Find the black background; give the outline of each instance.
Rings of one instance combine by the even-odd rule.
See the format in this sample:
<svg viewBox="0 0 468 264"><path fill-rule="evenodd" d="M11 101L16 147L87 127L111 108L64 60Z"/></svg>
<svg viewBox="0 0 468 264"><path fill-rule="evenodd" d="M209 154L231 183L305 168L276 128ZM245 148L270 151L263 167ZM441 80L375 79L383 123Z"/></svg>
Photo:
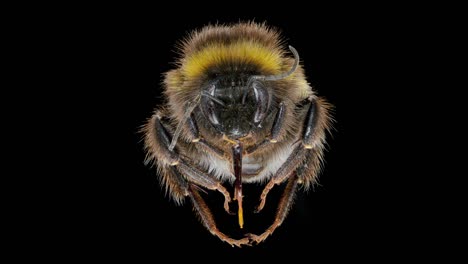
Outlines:
<svg viewBox="0 0 468 264"><path fill-rule="evenodd" d="M191 16L177 13L177 7L142 11L127 10L124 6L102 10L94 14L79 16L75 22L66 27L67 37L64 41L73 45L70 57L64 58L76 63L66 84L78 84L70 101L73 130L77 132L76 141L86 154L65 163L76 184L84 188L73 194L73 202L65 205L73 221L62 234L77 257L93 253L105 257L147 257L151 262L166 257L182 260L246 261L252 258L275 260L281 255L294 261L304 258L312 261L315 257L372 259L374 254L386 258L410 251L419 232L408 214L415 210L408 201L400 203L405 195L403 172L394 164L405 164L405 159L392 153L400 151L395 139L402 131L392 130L394 101L390 99L399 92L397 77L405 74L401 66L402 44L408 39L399 29L399 18L382 9L366 12L361 7L319 8L288 6L274 12L251 7L227 6L214 11L193 9ZM187 200L185 206L177 206L170 201L159 185L154 168L143 166L144 155L139 128L151 114L162 98L161 88L162 74L174 67L175 44L190 31L210 23L227 23L253 19L280 28L287 42L298 50L309 81L317 92L334 105L336 122L325 157L325 166L318 185L308 193L300 195L284 224L262 244L249 248L232 248L212 235L199 223ZM271 220L275 204L267 203L265 216L247 214L246 228L266 227ZM237 236L241 234L236 228L236 219L218 211L215 215L222 229ZM213 194L214 208L222 203L218 194ZM64 193L75 189L75 183L64 188ZM249 197L253 206L258 196L253 194ZM168 12L170 19L159 14ZM412 232L402 231L407 226ZM278 196L279 191L275 191L272 197Z"/></svg>

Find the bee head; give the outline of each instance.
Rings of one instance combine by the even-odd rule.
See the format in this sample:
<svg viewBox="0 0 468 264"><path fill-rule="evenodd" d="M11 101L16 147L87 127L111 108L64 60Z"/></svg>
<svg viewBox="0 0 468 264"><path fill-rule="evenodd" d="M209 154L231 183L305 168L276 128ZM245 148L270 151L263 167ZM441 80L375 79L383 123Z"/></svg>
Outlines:
<svg viewBox="0 0 468 264"><path fill-rule="evenodd" d="M218 132L224 134L232 139L238 139L246 136L254 127L259 125L263 120L268 110L271 103L271 95L263 83L259 82L255 82L248 85L248 76L239 76L225 75L209 81L203 87L200 108L203 115Z"/></svg>
<svg viewBox="0 0 468 264"><path fill-rule="evenodd" d="M246 69L240 72L236 71L230 71L222 74L216 73L213 77L208 79L202 87L201 92L202 97L200 107L203 114L217 131L235 140L247 136L250 132L256 128L261 127L263 121L269 112L272 99L272 90L269 86L272 82L286 78L294 72L298 66L299 58L297 51L291 45L290 48L295 57L295 63L289 72L273 75L259 75Z"/></svg>
<svg viewBox="0 0 468 264"><path fill-rule="evenodd" d="M223 134L234 140L247 136L250 132L262 128L266 119L273 114L272 108L278 104L278 98L289 97L295 102L295 97L302 97L310 91L309 87L303 76L302 69L298 71L299 57L295 49L290 46L294 59L287 56L277 32L264 26L253 23L242 23L230 26L210 26L193 33L181 46L181 57L178 62L179 68L167 73L165 83L170 105L177 118L182 121L185 112L180 107L185 102L199 98L198 106L194 110L200 125L219 134Z"/></svg>

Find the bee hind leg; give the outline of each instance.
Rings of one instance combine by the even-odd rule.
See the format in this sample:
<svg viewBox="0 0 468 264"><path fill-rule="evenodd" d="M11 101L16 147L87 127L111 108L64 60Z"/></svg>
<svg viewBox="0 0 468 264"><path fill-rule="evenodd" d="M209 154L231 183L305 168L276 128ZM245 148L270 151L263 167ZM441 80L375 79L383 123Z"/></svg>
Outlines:
<svg viewBox="0 0 468 264"><path fill-rule="evenodd" d="M216 236L223 241L228 243L233 246L241 247L243 245L250 245L250 239L247 237L240 239L234 239L226 235L220 231L217 227L212 214L209 208L199 193L196 185L190 183L189 188L189 196L195 209L198 214L203 225L208 229L210 233Z"/></svg>
<svg viewBox="0 0 468 264"><path fill-rule="evenodd" d="M282 196L280 200L275 218L272 224L260 235L251 234L247 234L247 238L249 238L250 244L257 243L257 244L263 241L275 231L283 222L286 217L291 206L294 200L295 195L298 184L299 176L295 175L290 178Z"/></svg>

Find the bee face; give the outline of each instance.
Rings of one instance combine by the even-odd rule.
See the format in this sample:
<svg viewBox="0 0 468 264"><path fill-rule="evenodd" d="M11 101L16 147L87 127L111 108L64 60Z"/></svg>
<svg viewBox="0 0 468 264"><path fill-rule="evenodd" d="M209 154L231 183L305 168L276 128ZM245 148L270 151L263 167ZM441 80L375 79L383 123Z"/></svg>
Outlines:
<svg viewBox="0 0 468 264"><path fill-rule="evenodd" d="M244 73L236 74L231 73L218 76L212 80L207 81L202 90L202 97L200 107L202 114L209 122L212 127L219 133L225 135L230 139L237 140L246 136L260 127L268 112L271 101L271 95L264 83L259 81L249 82L250 75Z"/></svg>
<svg viewBox="0 0 468 264"><path fill-rule="evenodd" d="M180 204L188 197L206 228L222 240L234 246L259 243L267 238L285 219L300 183L306 189L314 183L322 166L325 132L329 129L331 120L329 113L330 106L324 99L317 96L307 82L296 50L289 45L290 54L282 44L279 34L266 26L253 23L241 23L225 26L209 26L193 33L181 44L181 54L176 68L166 73L164 84L167 103L158 107L143 129L148 162L154 161L158 170L158 174L169 195ZM239 226L243 229L242 184L267 182L261 196L257 212L263 208L268 193L274 186L287 182L284 193L278 205L277 214L271 226L261 235L247 235L243 238L235 239L219 231L211 212L199 193L200 188L221 192L225 198L224 208L229 213L231 200L237 200ZM226 185L234 183L234 190L232 197Z"/></svg>

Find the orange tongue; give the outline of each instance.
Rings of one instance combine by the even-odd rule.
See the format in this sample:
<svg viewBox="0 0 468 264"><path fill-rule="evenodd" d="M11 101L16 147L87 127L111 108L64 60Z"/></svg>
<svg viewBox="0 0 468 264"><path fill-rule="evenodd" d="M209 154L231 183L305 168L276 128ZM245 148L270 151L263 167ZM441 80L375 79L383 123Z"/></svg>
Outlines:
<svg viewBox="0 0 468 264"><path fill-rule="evenodd" d="M235 192L236 194L236 198L238 202L238 220L240 228L242 229L244 224L243 216L242 199L242 187L239 187L239 190L237 187Z"/></svg>
<svg viewBox="0 0 468 264"><path fill-rule="evenodd" d="M243 198L242 193L242 145L240 142L235 145L234 145L232 149L233 155L234 170L234 174L236 179L235 182L235 186L234 199L238 201L238 220L240 228L242 229L244 224L243 216L242 199Z"/></svg>

